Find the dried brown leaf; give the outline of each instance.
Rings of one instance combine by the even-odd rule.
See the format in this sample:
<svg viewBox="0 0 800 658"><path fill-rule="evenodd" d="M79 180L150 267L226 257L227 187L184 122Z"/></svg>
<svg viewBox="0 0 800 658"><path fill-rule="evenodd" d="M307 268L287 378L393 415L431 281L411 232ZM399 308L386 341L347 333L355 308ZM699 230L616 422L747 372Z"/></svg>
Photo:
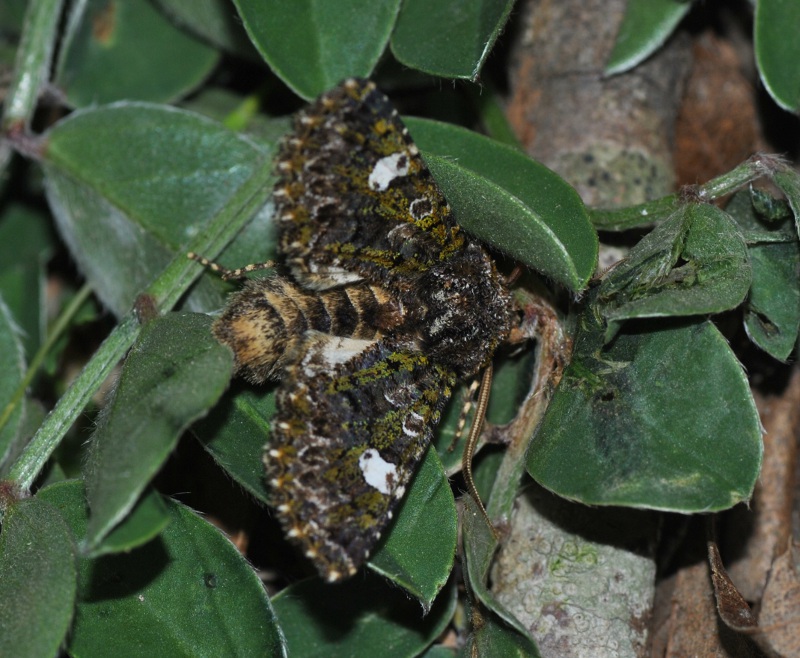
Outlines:
<svg viewBox="0 0 800 658"><path fill-rule="evenodd" d="M725 624L732 629L740 632L753 630L759 626L748 604L733 583L723 565L716 542L710 541L708 545L708 556L711 569L718 613Z"/></svg>

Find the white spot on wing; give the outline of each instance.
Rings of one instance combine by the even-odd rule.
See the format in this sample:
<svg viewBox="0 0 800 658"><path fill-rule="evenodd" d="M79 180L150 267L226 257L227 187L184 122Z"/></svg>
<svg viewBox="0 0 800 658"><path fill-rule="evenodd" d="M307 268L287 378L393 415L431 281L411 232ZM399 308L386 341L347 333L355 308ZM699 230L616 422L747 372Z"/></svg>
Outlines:
<svg viewBox="0 0 800 658"><path fill-rule="evenodd" d="M391 493L392 485L395 481L397 476L397 470L395 465L388 462L382 458L377 450L371 448L366 450L359 458L359 466L367 484L375 488L381 493L388 496Z"/></svg>
<svg viewBox="0 0 800 658"><path fill-rule="evenodd" d="M362 280L361 275L332 265L323 265L313 262L307 265L304 263L289 263L292 271L296 278L304 282L306 286L315 290L325 290L337 286L360 281ZM294 247L305 247L300 242L292 245ZM309 281L308 273L313 274L313 279Z"/></svg>
<svg viewBox="0 0 800 658"><path fill-rule="evenodd" d="M395 178L406 176L409 171L409 159L406 153L400 152L396 152L381 159L376 164L369 176L368 183L371 189L378 191L385 191Z"/></svg>
<svg viewBox="0 0 800 658"><path fill-rule="evenodd" d="M345 363L374 344L375 340L350 338L344 337L330 337L330 339L323 342L317 353L323 361L329 364L334 364Z"/></svg>
<svg viewBox="0 0 800 658"><path fill-rule="evenodd" d="M375 344L376 340L332 336L321 332L307 331L305 342L305 354L300 364L306 377L311 378L316 377L340 364L345 363ZM309 397L309 402L313 402Z"/></svg>

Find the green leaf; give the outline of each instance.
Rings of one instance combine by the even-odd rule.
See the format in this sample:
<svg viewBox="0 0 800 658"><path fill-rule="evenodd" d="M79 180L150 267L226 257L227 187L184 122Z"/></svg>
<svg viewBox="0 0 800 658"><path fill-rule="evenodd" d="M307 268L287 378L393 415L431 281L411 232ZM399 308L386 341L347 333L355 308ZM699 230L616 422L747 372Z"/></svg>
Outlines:
<svg viewBox="0 0 800 658"><path fill-rule="evenodd" d="M627 258L609 271L599 289L600 311L609 322L606 339L610 339L622 320L634 318L693 315L715 313L737 307L744 299L750 286L752 273L745 241L728 215L714 206L706 204L688 204L651 232L632 249Z"/></svg>
<svg viewBox="0 0 800 658"><path fill-rule="evenodd" d="M405 65L437 76L476 80L514 5L514 0L404 0L391 41L391 48L396 58Z"/></svg>
<svg viewBox="0 0 800 658"><path fill-rule="evenodd" d="M796 242L798 238L794 220L791 216L784 220L772 221L762 215L756 208L754 204L755 197L751 196L753 190L739 190L730 200L725 207L725 211L734 221L739 231L747 244L777 243Z"/></svg>
<svg viewBox="0 0 800 658"><path fill-rule="evenodd" d="M83 14L71 17L66 45L62 52L57 71L56 84L65 91L70 104L79 107L125 99L132 99L159 102L170 102L184 95L204 80L218 62L217 52L174 26L148 2L137 0L88 0L85 6L81 4L76 6Z"/></svg>
<svg viewBox="0 0 800 658"><path fill-rule="evenodd" d="M163 531L169 521L169 515L167 507L162 498L155 490L149 488L139 499L126 518L110 532L93 552L93 556L98 557L105 554L112 553L127 552L151 540Z"/></svg>
<svg viewBox="0 0 800 658"><path fill-rule="evenodd" d="M247 32L258 50L276 74L298 95L308 100L331 88L347 77L368 77L377 63L391 34L400 4L400 0L350 0L335 2L324 0L294 0L288 3L277 0L234 0Z"/></svg>
<svg viewBox="0 0 800 658"><path fill-rule="evenodd" d="M72 617L77 587L76 550L70 530L58 511L52 505L37 497L13 503L6 513L0 538L0 655L20 658L56 655L68 631Z"/></svg>
<svg viewBox="0 0 800 658"><path fill-rule="evenodd" d="M457 658L458 656L455 648L449 646L439 645L433 645L426 651L420 655L420 658Z"/></svg>
<svg viewBox="0 0 800 658"><path fill-rule="evenodd" d="M587 327L592 321L590 309L582 318L583 328L576 337L575 353L537 431L527 457L527 470L538 482L559 495L593 505L621 505L689 513L725 509L749 498L760 469L762 452L761 427L745 374L723 336L710 322L640 324L635 331L619 333L609 348L599 351L598 327Z"/></svg>
<svg viewBox="0 0 800 658"><path fill-rule="evenodd" d="M794 219L799 236L800 234L800 173L788 167L776 173L772 178L776 186L784 193L794 215Z"/></svg>
<svg viewBox="0 0 800 658"><path fill-rule="evenodd" d="M275 413L275 387L263 387L258 390L240 387L228 392L207 416L193 426L192 430L215 461L238 483L259 501L268 504L269 496L264 479L263 451L269 437L271 416Z"/></svg>
<svg viewBox="0 0 800 658"><path fill-rule="evenodd" d="M467 604L470 611L470 619L480 619L479 623L473 623L472 630L467 640L463 656L502 656L506 658L537 658L541 655L532 639L523 635L502 622L500 618L490 610L481 610L475 611L475 606L467 598Z"/></svg>
<svg viewBox="0 0 800 658"><path fill-rule="evenodd" d="M597 258L598 238L589 221L586 209L574 189L552 171L516 150L465 129L448 124L408 117L405 121L415 141L424 154L425 160L454 210L458 221L469 232L490 245L576 291L583 289L594 270Z"/></svg>
<svg viewBox="0 0 800 658"><path fill-rule="evenodd" d="M210 331L211 318L198 314L169 314L152 321L145 326L127 358L112 398L98 421L85 471L88 501L92 511L86 545L91 550L130 512L144 488L174 448L182 431L216 402L227 386L232 369L232 353L214 339Z"/></svg>
<svg viewBox="0 0 800 658"><path fill-rule="evenodd" d="M611 75L627 71L646 59L664 44L675 28L691 7L691 2L684 0L628 0L626 11L612 52L606 65L605 74Z"/></svg>
<svg viewBox="0 0 800 658"><path fill-rule="evenodd" d="M434 600L445 585L452 570L457 540L457 516L454 498L441 463L435 450L430 449L414 478L385 541L369 560L369 566L415 596L422 604L423 610L429 611Z"/></svg>
<svg viewBox="0 0 800 658"><path fill-rule="evenodd" d="M486 523L475 502L470 496L465 496L462 515L463 531L463 561L465 569L465 580L474 597L481 605L478 611L484 624L476 626L474 634L469 638L468 647L473 650L469 655L498 655L539 657L538 648L526 629L520 623L496 598L486 585L493 557L498 544L496 535Z"/></svg>
<svg viewBox="0 0 800 658"><path fill-rule="evenodd" d="M282 656L285 652L269 601L258 577L233 545L215 528L182 505L166 498L170 521L159 538L128 553L79 560L78 606L68 648L70 655L228 656ZM85 537L88 521L84 493L80 482L72 481L50 486L38 494L58 507L79 539Z"/></svg>
<svg viewBox="0 0 800 658"><path fill-rule="evenodd" d="M61 234L100 299L119 316L127 311L137 295L163 268L188 239L200 231L270 155L268 150L198 115L160 106L122 103L106 107L76 112L54 126L48 133L43 161L47 196ZM218 307L223 299L218 289L205 280L195 287L187 307L198 311Z"/></svg>
<svg viewBox="0 0 800 658"><path fill-rule="evenodd" d="M9 36L18 39L23 25L26 8L28 4L28 0L8 0L0 5L0 25Z"/></svg>
<svg viewBox="0 0 800 658"><path fill-rule="evenodd" d="M45 215L22 205L10 203L0 217L0 292L21 331L21 339L25 348L26 359L31 360L44 338L45 313L44 304L44 264L53 249L55 236Z"/></svg>
<svg viewBox="0 0 800 658"><path fill-rule="evenodd" d="M0 371L3 375L0 379L0 412L5 418L5 424L0 429L0 466L7 466L7 462L12 454L16 451L21 429L24 423L26 402L24 398L18 400L13 410L6 406L12 401L25 376L26 366L24 355L24 349L14 320L2 297L0 295Z"/></svg>
<svg viewBox="0 0 800 658"><path fill-rule="evenodd" d="M756 5L754 31L756 61L762 82L774 100L785 110L796 113L800 110L800 71L795 64L800 60L800 43L797 38L797 28L800 23L800 5L794 0L759 0Z"/></svg>
<svg viewBox="0 0 800 658"><path fill-rule="evenodd" d="M255 93L245 97L223 88L210 87L192 96L193 97L181 105L184 109L201 114L220 122L228 128L247 136L270 147L290 132L293 124L292 115L285 115L278 117L270 117L262 112L260 99Z"/></svg>
<svg viewBox="0 0 800 658"><path fill-rule="evenodd" d="M749 250L753 271L753 280L746 306L745 327L751 340L775 358L784 361L790 356L797 340L800 323L800 282L797 275L800 270L800 245L796 241L789 243L778 243L754 245Z"/></svg>
<svg viewBox="0 0 800 658"><path fill-rule="evenodd" d="M39 428L47 415L47 411L41 401L25 396L23 400L24 409L23 416L18 428L16 440L7 454L8 461L0 466L0 478L7 476L30 440Z"/></svg>
<svg viewBox="0 0 800 658"><path fill-rule="evenodd" d="M180 27L184 27L204 40L220 48L245 57L254 58L256 55L236 13L232 9L229 0L156 0L156 4Z"/></svg>
<svg viewBox="0 0 800 658"><path fill-rule="evenodd" d="M316 578L303 581L287 588L274 597L272 602L286 640L289 655L326 658L391 655L396 656L416 656L437 638L452 618L455 608L455 587L451 587L439 598L431 611L425 615L417 603L376 576L366 574L341 584L329 585Z"/></svg>
<svg viewBox="0 0 800 658"><path fill-rule="evenodd" d="M774 223L791 217L792 213L788 203L785 200L776 198L764 190L750 186L751 201L754 209L766 222Z"/></svg>
<svg viewBox="0 0 800 658"><path fill-rule="evenodd" d="M492 447L491 449L481 450L473 462L474 478L477 491L481 500L488 502L492 494L503 459L505 455L503 449L499 447Z"/></svg>
<svg viewBox="0 0 800 658"><path fill-rule="evenodd" d="M510 422L515 418L531 387L533 375L536 367L536 352L532 350L526 350L516 355L504 358L495 365L490 397L486 415L487 421L497 425L502 425Z"/></svg>

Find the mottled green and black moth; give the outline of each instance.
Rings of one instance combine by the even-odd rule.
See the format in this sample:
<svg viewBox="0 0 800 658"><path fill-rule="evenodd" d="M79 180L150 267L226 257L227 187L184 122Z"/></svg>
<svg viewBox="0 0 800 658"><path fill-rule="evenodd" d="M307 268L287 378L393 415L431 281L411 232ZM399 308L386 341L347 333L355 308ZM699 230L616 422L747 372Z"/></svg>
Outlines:
<svg viewBox="0 0 800 658"><path fill-rule="evenodd" d="M273 192L283 260L274 276L250 280L234 295L214 325L215 336L234 350L238 374L252 382L280 379L275 416L264 459L273 504L288 537L301 546L326 580L335 581L351 576L365 562L390 520L429 444L441 412L457 380L472 377L489 362L497 346L507 337L512 320L510 294L490 255L458 227L446 201L390 101L369 81L348 79L296 116L292 133L283 141L277 160L278 181Z"/></svg>

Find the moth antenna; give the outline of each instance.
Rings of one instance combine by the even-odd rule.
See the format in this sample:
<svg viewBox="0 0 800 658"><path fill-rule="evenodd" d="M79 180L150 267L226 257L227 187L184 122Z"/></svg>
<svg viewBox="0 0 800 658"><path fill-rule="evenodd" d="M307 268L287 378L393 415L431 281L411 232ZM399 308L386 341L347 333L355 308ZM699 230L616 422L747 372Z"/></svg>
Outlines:
<svg viewBox="0 0 800 658"><path fill-rule="evenodd" d="M223 280L232 280L245 278L247 274L252 272L271 269L275 267L274 261L267 261L259 263L249 264L243 267L234 269L229 269L219 264L193 252L187 252L187 258L198 262L202 265L219 274Z"/></svg>
<svg viewBox="0 0 800 658"><path fill-rule="evenodd" d="M466 426L468 415L474 404L474 397L480 383L480 380L474 378L465 396L465 401L461 411L453 438L448 448L448 452L452 452L462 437Z"/></svg>
<svg viewBox="0 0 800 658"><path fill-rule="evenodd" d="M462 470L469 495L473 498L492 532L497 538L497 533L491 520L481 500L474 481L472 466L472 461L484 423L490 394L493 375L493 368L490 362L484 370L480 384L480 390L477 403L475 417L472 424L462 458Z"/></svg>

